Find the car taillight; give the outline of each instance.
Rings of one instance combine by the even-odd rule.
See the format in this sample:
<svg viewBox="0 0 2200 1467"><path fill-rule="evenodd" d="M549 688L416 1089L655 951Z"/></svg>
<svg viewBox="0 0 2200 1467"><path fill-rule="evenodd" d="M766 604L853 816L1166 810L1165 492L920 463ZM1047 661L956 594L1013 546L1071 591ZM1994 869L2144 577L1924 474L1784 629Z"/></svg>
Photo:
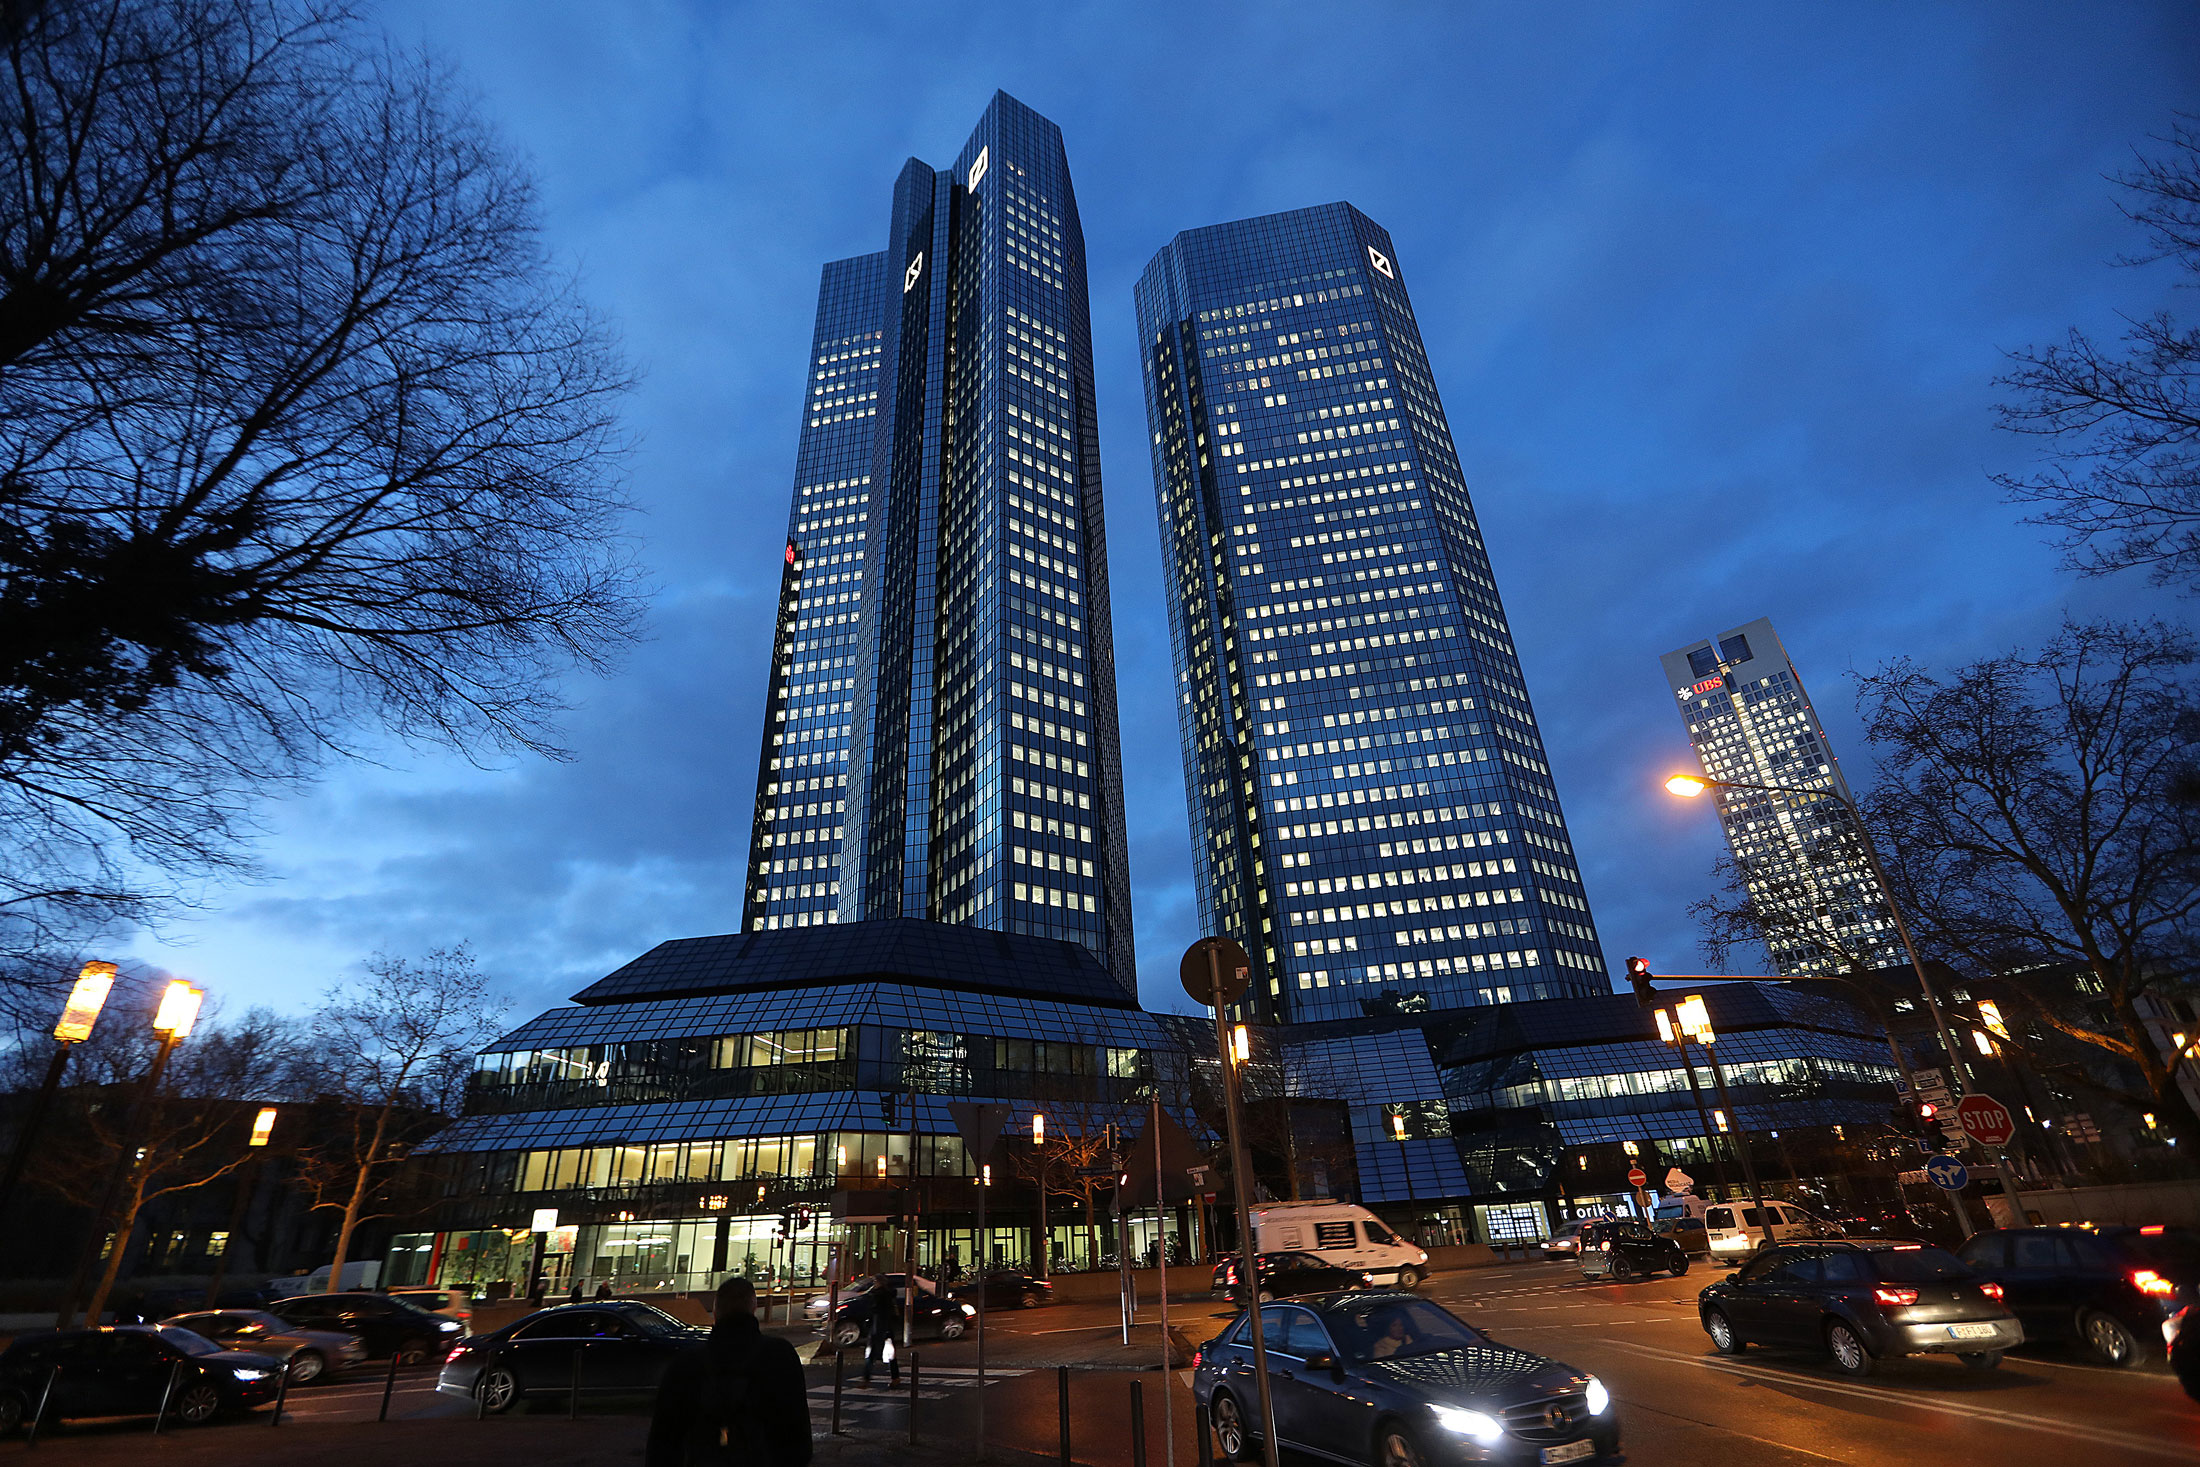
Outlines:
<svg viewBox="0 0 2200 1467"><path fill-rule="evenodd" d="M1901 1307L1915 1304L1919 1297L1919 1293L1916 1289L1879 1287L1874 1290L1874 1297L1882 1306Z"/></svg>
<svg viewBox="0 0 2200 1467"><path fill-rule="evenodd" d="M2175 1295L2177 1285L2152 1269L2139 1269L2130 1274L2131 1282L2140 1292L2151 1296L2168 1297Z"/></svg>
<svg viewBox="0 0 2200 1467"><path fill-rule="evenodd" d="M1997 1302L2001 1302L2004 1297L2004 1290L2000 1284L1993 1282L1982 1282L1979 1287L1986 1296Z"/></svg>

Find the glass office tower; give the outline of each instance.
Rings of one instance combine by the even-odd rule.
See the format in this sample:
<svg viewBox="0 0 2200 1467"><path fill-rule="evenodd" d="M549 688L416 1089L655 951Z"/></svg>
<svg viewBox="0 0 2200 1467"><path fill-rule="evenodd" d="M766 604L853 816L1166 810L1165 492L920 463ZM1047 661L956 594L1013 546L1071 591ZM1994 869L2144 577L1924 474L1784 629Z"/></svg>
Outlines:
<svg viewBox="0 0 2200 1467"><path fill-rule="evenodd" d="M1738 874L1744 882L1777 971L1787 977L1902 965L1906 960L1842 801L1851 797L1799 674L1768 619L1760 618L1717 637L1665 654L1660 661L1706 775L1717 780L1786 787L1803 793L1741 789L1712 790Z"/></svg>
<svg viewBox="0 0 2200 1467"><path fill-rule="evenodd" d="M1136 289L1202 928L1238 938L1256 965L1244 1016L1289 1022L1611 992L1598 940L1498 592L1390 238L1356 209L1341 203L1184 232L1151 261Z"/></svg>
<svg viewBox="0 0 2200 1467"><path fill-rule="evenodd" d="M1078 941L1130 990L1135 982L1083 241L1061 136L1053 123L998 92L951 168L909 160L894 187L887 247L877 267L849 260L841 294L829 268L813 358L868 351L843 378L812 378L860 413L845 442L815 425L819 469L798 477L796 524L805 490L825 483L820 523L855 509L857 540L833 547L853 556L854 582L819 589L847 601L811 602L802 543L792 546L774 676L825 683L817 699L767 715L765 790L758 811L802 811L764 828L746 925L916 917ZM824 775L785 762L806 752L827 755ZM757 904L756 892L806 888L813 894Z"/></svg>

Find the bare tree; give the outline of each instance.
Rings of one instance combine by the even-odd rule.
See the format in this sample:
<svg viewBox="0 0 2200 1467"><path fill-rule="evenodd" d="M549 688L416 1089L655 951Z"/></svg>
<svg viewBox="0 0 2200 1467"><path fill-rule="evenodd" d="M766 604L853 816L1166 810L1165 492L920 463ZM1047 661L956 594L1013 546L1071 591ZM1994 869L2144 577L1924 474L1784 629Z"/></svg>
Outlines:
<svg viewBox="0 0 2200 1467"><path fill-rule="evenodd" d="M331 990L310 1021L318 1098L335 1102L328 1134L300 1152L300 1175L318 1208L342 1211L328 1288L338 1291L354 1232L361 1222L375 1216L391 1173L419 1121L454 1114L462 1103L475 1052L501 1032L504 1004L477 969L471 952L464 945L431 951L417 962L380 953L366 961L367 981Z"/></svg>
<svg viewBox="0 0 2200 1467"><path fill-rule="evenodd" d="M2128 322L2120 343L2105 344L2074 328L2060 345L2011 352L2016 367L1997 381L2014 396L1999 409L2004 428L2050 440L2051 465L2031 476L1996 476L2015 501L2043 506L2035 521L2058 530L2070 565L2090 575L2144 566L2155 583L2200 590L2200 334L2164 311ZM2122 210L2148 237L2145 253L2118 262L2133 265L2169 260L2188 275L2200 275L2200 126L2183 116L2158 141L2163 150L2114 178L2131 197Z"/></svg>
<svg viewBox="0 0 2200 1467"><path fill-rule="evenodd" d="M1939 678L1904 660L1859 679L1868 736L1880 752L1883 782L1865 803L1898 896L1912 915L1921 945L1967 976L1992 982L2043 1027L2116 1056L2141 1074L2144 1092L2130 1097L2187 1144L2200 1144L2200 1125L2151 1036L2139 1008L2143 996L2191 992L2196 970L2193 930L2200 907L2200 812L2186 796L2200 745L2200 701L2194 685L2195 648L2186 634L2157 625L2069 625L2037 654L1989 658Z"/></svg>
<svg viewBox="0 0 2200 1467"><path fill-rule="evenodd" d="M627 383L605 333L544 254L530 181L432 62L391 52L341 8L289 0L46 0L0 28L0 741L0 922L71 924L142 917L148 899L174 891L135 875L150 867L178 881L238 863L256 800L383 732L483 755L523 749L553 755L560 678L574 666L596 668L635 631L635 578L621 541L614 400Z"/></svg>

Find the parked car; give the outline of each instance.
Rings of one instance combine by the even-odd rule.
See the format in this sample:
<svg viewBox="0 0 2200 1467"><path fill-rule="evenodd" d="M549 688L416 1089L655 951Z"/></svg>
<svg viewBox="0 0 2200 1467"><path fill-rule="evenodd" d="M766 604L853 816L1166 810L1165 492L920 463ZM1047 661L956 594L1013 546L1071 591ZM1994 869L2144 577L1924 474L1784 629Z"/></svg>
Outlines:
<svg viewBox="0 0 2200 1467"><path fill-rule="evenodd" d="M1709 1241L1703 1219L1709 1204L1691 1194L1680 1194L1662 1199L1652 1211L1651 1230L1659 1236L1670 1237L1692 1258L1709 1255Z"/></svg>
<svg viewBox="0 0 2200 1467"><path fill-rule="evenodd" d="M955 1285L950 1290L953 1297L976 1303L982 1291L986 1309L1007 1308L1032 1308L1053 1302L1053 1286L1051 1282L1015 1270L998 1270Z"/></svg>
<svg viewBox="0 0 2200 1467"><path fill-rule="evenodd" d="M1370 1287L1376 1282L1372 1273L1340 1266L1308 1253L1257 1253L1258 1293L1262 1300ZM1245 1302L1238 1277L1239 1259L1227 1256L1216 1265L1210 1280L1213 1295L1241 1305Z"/></svg>
<svg viewBox="0 0 2200 1467"><path fill-rule="evenodd" d="M977 1312L976 1305L938 1292L920 1287L913 1297L913 1334L936 1334L938 1338L950 1340L962 1337L974 1323ZM875 1307L872 1296L876 1286L851 1296L844 1293L829 1327L820 1329L836 1347L856 1345L867 1336L869 1313ZM906 1306L901 1275L887 1275L885 1287L893 1289L897 1304ZM930 1282L919 1279L920 1286Z"/></svg>
<svg viewBox="0 0 2200 1467"><path fill-rule="evenodd" d="M1383 1221L1363 1206L1329 1201L1262 1203L1249 1209L1256 1249L1260 1252L1291 1253L1310 1252L1334 1265L1372 1275L1376 1280L1412 1289L1427 1275L1427 1251L1398 1237Z"/></svg>
<svg viewBox="0 0 2200 1467"><path fill-rule="evenodd" d="M1547 1260L1578 1257L1581 1250L1581 1234L1593 1220L1577 1219L1561 1223L1551 1236L1543 1240L1541 1248Z"/></svg>
<svg viewBox="0 0 2200 1467"><path fill-rule="evenodd" d="M343 1372L366 1359L366 1346L358 1336L338 1331L315 1330L296 1326L264 1310L221 1310L178 1315L162 1322L163 1326L187 1330L211 1340L224 1348L266 1355L283 1361L292 1385L305 1385L331 1372Z"/></svg>
<svg viewBox="0 0 2200 1467"><path fill-rule="evenodd" d="M2083 1343L2101 1363L2122 1369L2149 1358L2182 1289L2200 1287L2200 1235L2188 1229L2160 1227L2031 1227L1984 1230L1955 1251L1975 1272L2000 1284L2029 1341L2074 1340Z"/></svg>
<svg viewBox="0 0 2200 1467"><path fill-rule="evenodd" d="M580 1396L654 1395L667 1367L678 1354L699 1347L708 1335L649 1305L626 1299L550 1307L530 1314L504 1328L460 1341L438 1376L437 1392L471 1400L488 1413L503 1413L523 1397L533 1395L570 1397L578 1386Z"/></svg>
<svg viewBox="0 0 2200 1467"><path fill-rule="evenodd" d="M463 1331L459 1322L424 1310L413 1304L374 1292L299 1295L275 1301L268 1311L293 1325L311 1329L342 1331L360 1337L370 1357L381 1358L396 1354L400 1364L419 1364L432 1359L441 1362Z"/></svg>
<svg viewBox="0 0 2200 1467"><path fill-rule="evenodd" d="M1839 1242L1782 1245L1755 1255L1737 1271L1699 1293L1700 1322L1720 1353L1735 1354L1751 1344L1825 1349L1837 1370L1850 1375L1869 1375L1882 1357L1921 1354L1955 1354L1973 1370L1998 1367L2004 1351L2024 1341L2023 1327L2003 1302L2001 1286L1979 1278L1956 1256L1928 1245Z"/></svg>
<svg viewBox="0 0 2200 1467"><path fill-rule="evenodd" d="M1584 1278L1609 1278L1617 1282L1659 1274L1685 1275L1690 1263L1680 1244L1669 1236L1658 1236L1642 1221L1631 1219L1602 1219L1585 1228L1581 1235L1580 1262Z"/></svg>
<svg viewBox="0 0 2200 1467"><path fill-rule="evenodd" d="M1707 1206L1703 1218L1709 1251L1715 1256L1738 1256L1766 1246L1757 1205L1737 1201ZM1830 1231L1838 1235L1838 1228L1823 1222L1795 1204L1766 1200L1773 1240L1780 1243L1818 1238Z"/></svg>
<svg viewBox="0 0 2200 1467"><path fill-rule="evenodd" d="M282 1362L265 1354L226 1350L204 1337L183 1329L135 1325L32 1333L16 1338L0 1356L0 1437L27 1423L51 1381L52 1397L45 1404L45 1423L73 1418L157 1415L166 1397L170 1416L188 1425L203 1425L225 1411L250 1409L275 1398Z"/></svg>
<svg viewBox="0 0 2200 1467"><path fill-rule="evenodd" d="M1386 1291L1323 1294L1260 1307L1278 1445L1335 1460L1384 1463L1388 1467L1492 1459L1544 1463L1584 1462L1618 1452L1622 1432L1607 1389L1595 1377L1559 1362L1501 1345L1433 1303L1409 1293ZM1194 1356L1193 1389L1227 1458L1254 1461L1269 1423L1263 1422L1247 1313L1243 1312Z"/></svg>

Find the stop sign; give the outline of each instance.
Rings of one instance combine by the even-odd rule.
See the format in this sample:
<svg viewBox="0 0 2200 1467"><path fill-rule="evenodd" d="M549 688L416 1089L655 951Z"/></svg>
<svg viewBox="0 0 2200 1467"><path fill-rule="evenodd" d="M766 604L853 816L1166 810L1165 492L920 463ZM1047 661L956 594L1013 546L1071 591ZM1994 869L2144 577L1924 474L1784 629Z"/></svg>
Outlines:
<svg viewBox="0 0 2200 1467"><path fill-rule="evenodd" d="M2007 1107L1989 1096L1979 1094L1964 1097L1957 1106L1957 1118L1965 1134L1984 1145L1998 1146L2007 1142L2014 1133L2014 1120Z"/></svg>
<svg viewBox="0 0 2200 1467"><path fill-rule="evenodd" d="M1647 1180L1646 1173L1638 1166L1630 1169L1627 1178L1630 1185L1638 1189L1643 1187Z"/></svg>

